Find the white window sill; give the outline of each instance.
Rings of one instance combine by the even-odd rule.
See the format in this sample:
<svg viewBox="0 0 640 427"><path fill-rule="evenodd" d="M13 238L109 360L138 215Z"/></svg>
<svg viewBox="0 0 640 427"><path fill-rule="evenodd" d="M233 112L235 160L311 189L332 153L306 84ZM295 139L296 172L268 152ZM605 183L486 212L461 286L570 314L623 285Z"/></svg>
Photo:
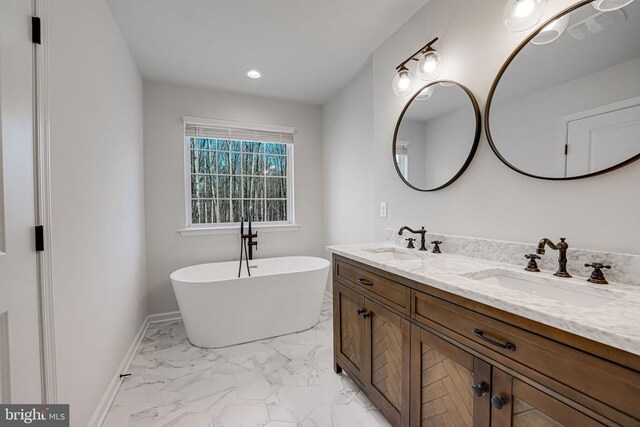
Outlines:
<svg viewBox="0 0 640 427"><path fill-rule="evenodd" d="M240 227L238 224L233 226L215 227L189 227L182 229L176 231L184 237L208 235L225 234L234 234L239 233ZM252 224L252 230L255 230L263 232L281 232L298 231L302 226L298 224ZM247 226L245 223L245 230L247 230Z"/></svg>

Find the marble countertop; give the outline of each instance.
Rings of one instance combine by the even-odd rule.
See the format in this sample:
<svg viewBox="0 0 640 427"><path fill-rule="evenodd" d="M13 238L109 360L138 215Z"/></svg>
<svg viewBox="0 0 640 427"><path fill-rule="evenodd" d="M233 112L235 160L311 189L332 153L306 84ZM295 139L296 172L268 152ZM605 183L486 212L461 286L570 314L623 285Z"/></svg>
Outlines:
<svg viewBox="0 0 640 427"><path fill-rule="evenodd" d="M436 254L407 249L387 243L330 246L326 248L331 252L403 277L557 328L640 356L640 286L616 284L602 285L591 284L584 278L558 279L550 272L530 273L515 265L452 254ZM543 285L540 292L533 293L510 289L490 281L486 282L480 280L498 271L502 275L532 280ZM579 292L576 303L562 302L544 296L545 283L565 289L573 289ZM393 259L389 253L375 253L368 250L391 247L396 253L414 255L418 258L405 260ZM612 298L608 303L588 301L600 298Z"/></svg>

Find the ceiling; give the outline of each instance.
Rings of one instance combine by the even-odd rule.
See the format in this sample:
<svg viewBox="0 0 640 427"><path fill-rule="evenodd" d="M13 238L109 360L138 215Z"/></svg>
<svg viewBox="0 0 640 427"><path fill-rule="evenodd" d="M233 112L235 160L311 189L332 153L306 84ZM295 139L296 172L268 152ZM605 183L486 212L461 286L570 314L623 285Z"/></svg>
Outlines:
<svg viewBox="0 0 640 427"><path fill-rule="evenodd" d="M429 1L426 0L148 0L107 0L144 78L154 80L317 104L323 104L357 74L373 51ZM246 78L245 70L258 69L263 77L257 80Z"/></svg>

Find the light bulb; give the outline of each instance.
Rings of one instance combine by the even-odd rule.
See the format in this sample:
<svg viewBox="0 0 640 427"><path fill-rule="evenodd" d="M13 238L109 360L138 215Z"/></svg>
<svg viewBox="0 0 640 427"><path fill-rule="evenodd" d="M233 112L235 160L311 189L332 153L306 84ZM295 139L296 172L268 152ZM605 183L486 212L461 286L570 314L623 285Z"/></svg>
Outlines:
<svg viewBox="0 0 640 427"><path fill-rule="evenodd" d="M249 70L245 73L249 78L254 79L258 79L261 77L261 73L257 70Z"/></svg>
<svg viewBox="0 0 640 427"><path fill-rule="evenodd" d="M405 90L409 88L411 82L409 77L405 74L401 75L398 82L398 86L400 90Z"/></svg>
<svg viewBox="0 0 640 427"><path fill-rule="evenodd" d="M419 101L422 101L430 99L433 95L435 88L435 84L426 87L422 89L415 99Z"/></svg>
<svg viewBox="0 0 640 427"><path fill-rule="evenodd" d="M533 11L535 7L535 4L533 0L522 0L517 3L514 11L514 15L518 18L525 18L529 16Z"/></svg>
<svg viewBox="0 0 640 427"><path fill-rule="evenodd" d="M504 7L503 16L504 23L508 30L514 32L524 31L533 27L540 21L546 5L546 0L508 0Z"/></svg>
<svg viewBox="0 0 640 427"><path fill-rule="evenodd" d="M595 9L599 11L606 12L613 11L624 7L628 5L635 0L596 0L591 3Z"/></svg>
<svg viewBox="0 0 640 427"><path fill-rule="evenodd" d="M431 73L435 70L437 66L437 62L433 57L429 57L423 64L422 69L425 73Z"/></svg>
<svg viewBox="0 0 640 427"><path fill-rule="evenodd" d="M570 17L568 14L553 21L544 27L530 42L537 45L542 45L550 43L556 40L563 34L567 27L569 23Z"/></svg>
<svg viewBox="0 0 640 427"><path fill-rule="evenodd" d="M403 66L403 67L398 70L393 79L392 85L394 92L397 96L403 96L407 95L411 93L412 87L412 81L411 77L407 68Z"/></svg>
<svg viewBox="0 0 640 427"><path fill-rule="evenodd" d="M418 62L417 73L418 77L422 80L434 80L439 76L442 62L440 56L435 50L430 50L422 54Z"/></svg>

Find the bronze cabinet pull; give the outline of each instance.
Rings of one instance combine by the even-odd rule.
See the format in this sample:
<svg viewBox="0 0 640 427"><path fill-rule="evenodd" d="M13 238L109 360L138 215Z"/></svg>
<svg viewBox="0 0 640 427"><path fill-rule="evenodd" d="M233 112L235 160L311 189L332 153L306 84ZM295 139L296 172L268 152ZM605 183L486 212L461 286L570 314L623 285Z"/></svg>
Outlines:
<svg viewBox="0 0 640 427"><path fill-rule="evenodd" d="M374 283L363 278L358 278L357 281L360 284L366 286L372 286L373 284Z"/></svg>
<svg viewBox="0 0 640 427"><path fill-rule="evenodd" d="M489 390L489 385L485 382L483 381L479 384L475 384L472 386L472 390L473 394L477 397L481 397L485 395Z"/></svg>
<svg viewBox="0 0 640 427"><path fill-rule="evenodd" d="M357 309L357 314L365 319L369 317L370 317L370 313L368 313L366 309L359 309L358 311Z"/></svg>
<svg viewBox="0 0 640 427"><path fill-rule="evenodd" d="M503 408L506 403L505 399L504 398L500 396L494 395L493 397L492 395L491 402L493 407L499 410Z"/></svg>
<svg viewBox="0 0 640 427"><path fill-rule="evenodd" d="M484 341L496 346L512 351L516 351L516 346L513 344L508 342L504 343L494 340L485 336L484 337L483 331L475 327L474 331L474 335Z"/></svg>

